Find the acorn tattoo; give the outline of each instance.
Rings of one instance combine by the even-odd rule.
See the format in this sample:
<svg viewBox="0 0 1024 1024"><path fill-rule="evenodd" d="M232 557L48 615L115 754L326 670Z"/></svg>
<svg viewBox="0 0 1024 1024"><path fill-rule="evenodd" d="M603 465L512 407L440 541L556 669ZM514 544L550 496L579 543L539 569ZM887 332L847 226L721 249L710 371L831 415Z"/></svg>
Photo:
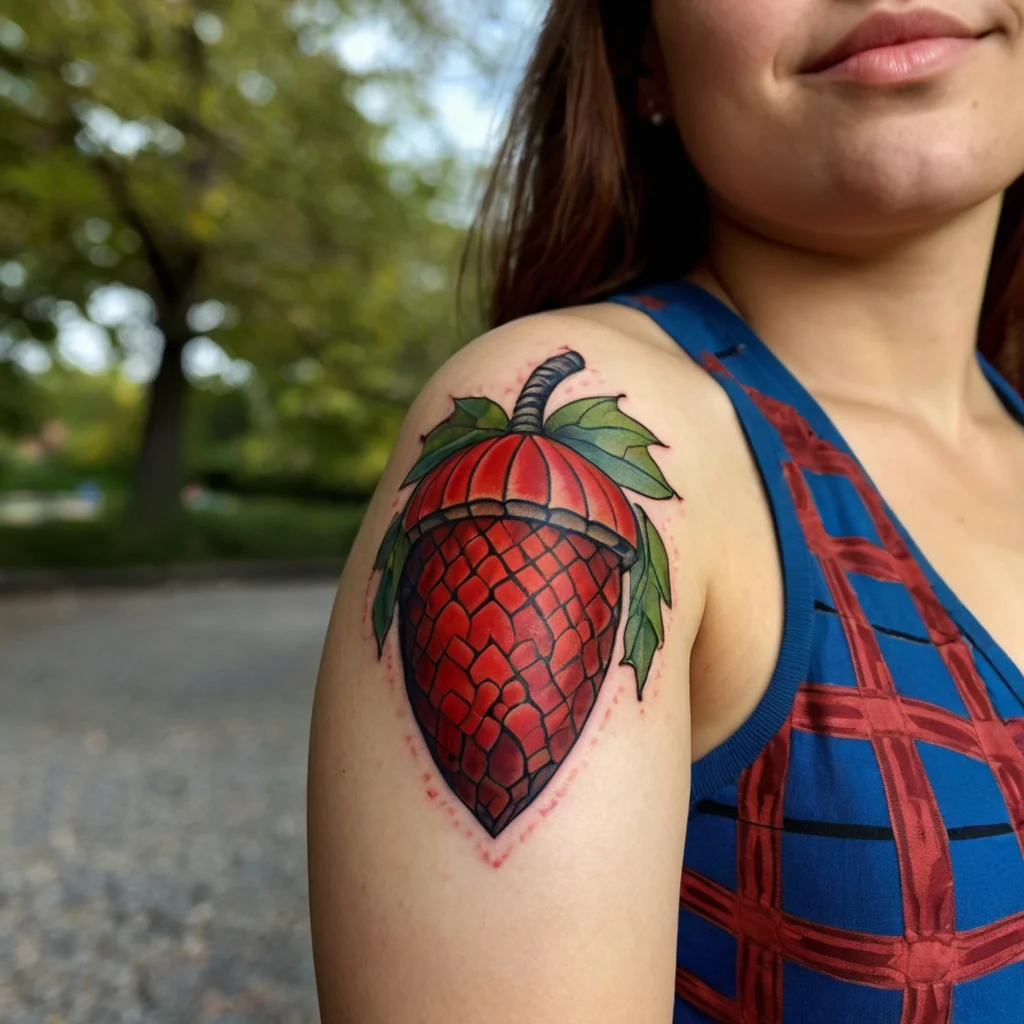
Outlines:
<svg viewBox="0 0 1024 1024"><path fill-rule="evenodd" d="M531 373L509 418L503 407L487 398L455 399L453 414L424 438L421 456L402 485L417 485L384 537L373 568L381 574L373 606L373 624L380 654L397 604L399 638L406 689L416 720L442 778L493 838L537 798L577 742L595 704L610 664L621 617L626 570L630 571L623 663L634 666L639 699L663 634L662 605L672 606L667 556L663 542L643 509L627 500L625 490L662 500L675 496L648 450L658 438L618 408L619 396L580 399L561 406L544 421L546 403L562 380L586 367L581 355L571 351L550 358Z"/></svg>

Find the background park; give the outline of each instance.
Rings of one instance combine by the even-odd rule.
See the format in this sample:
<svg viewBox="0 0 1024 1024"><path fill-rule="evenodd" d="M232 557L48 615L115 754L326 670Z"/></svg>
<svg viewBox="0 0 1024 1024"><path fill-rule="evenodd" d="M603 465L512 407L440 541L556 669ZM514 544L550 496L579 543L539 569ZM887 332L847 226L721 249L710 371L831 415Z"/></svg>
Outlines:
<svg viewBox="0 0 1024 1024"><path fill-rule="evenodd" d="M540 13L536 0L8 0L0 17L0 748L0 1020L16 1022L315 1021L305 888L304 771L312 688L336 577L409 402L430 374L480 327L471 279L459 304L456 285L466 228Z"/></svg>
<svg viewBox="0 0 1024 1024"><path fill-rule="evenodd" d="M348 545L408 404L429 374L477 328L471 284L460 309L455 288L464 233L478 195L479 167L486 159L525 42L521 15L536 4L492 1L335 0L15 0L0 24L0 519L0 567L90 567L217 559L340 556Z"/></svg>

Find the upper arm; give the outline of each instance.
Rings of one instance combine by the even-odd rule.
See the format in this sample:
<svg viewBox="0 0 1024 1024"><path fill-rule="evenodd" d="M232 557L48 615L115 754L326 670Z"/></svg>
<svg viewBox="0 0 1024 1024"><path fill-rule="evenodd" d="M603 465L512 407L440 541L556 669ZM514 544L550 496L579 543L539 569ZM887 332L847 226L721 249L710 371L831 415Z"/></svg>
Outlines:
<svg viewBox="0 0 1024 1024"><path fill-rule="evenodd" d="M495 333L461 352L428 387L412 411L345 571L330 628L317 689L310 752L309 819L311 906L317 977L325 1022L467 1024L496 1019L547 1024L669 1021L671 1013L678 893L689 786L688 662L706 590L704 557L687 504L688 447L673 432L674 397L653 351L637 360L609 330L569 319L538 318ZM547 384L568 373L546 401L546 417L575 401L611 396L608 402L573 405L539 432L527 400L510 434L506 422L530 373L556 355ZM526 388L536 412L547 390L543 374ZM587 366L576 372L573 350Z"/></svg>

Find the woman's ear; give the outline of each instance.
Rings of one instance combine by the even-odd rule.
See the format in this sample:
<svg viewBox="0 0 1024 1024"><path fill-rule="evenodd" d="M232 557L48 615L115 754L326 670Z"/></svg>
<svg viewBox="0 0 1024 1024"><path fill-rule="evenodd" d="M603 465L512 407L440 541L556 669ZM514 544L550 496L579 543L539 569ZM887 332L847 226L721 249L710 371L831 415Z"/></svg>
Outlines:
<svg viewBox="0 0 1024 1024"><path fill-rule="evenodd" d="M672 118L671 96L662 49L658 40L655 27L651 24L641 52L642 68L638 75L636 89L637 115L643 120L656 125L662 125Z"/></svg>

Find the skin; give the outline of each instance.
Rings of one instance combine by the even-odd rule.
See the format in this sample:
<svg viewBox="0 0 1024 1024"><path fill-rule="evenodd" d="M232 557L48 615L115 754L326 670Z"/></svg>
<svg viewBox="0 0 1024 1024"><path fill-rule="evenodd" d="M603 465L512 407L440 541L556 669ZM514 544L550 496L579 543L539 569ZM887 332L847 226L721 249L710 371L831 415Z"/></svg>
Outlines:
<svg viewBox="0 0 1024 1024"><path fill-rule="evenodd" d="M677 902L691 761L727 738L754 709L773 671L782 630L782 588L771 518L733 410L721 390L643 315L620 307L596 306L529 318L478 339L442 368L412 408L341 583L321 668L311 735L309 810L311 904L318 985L325 1022L654 1022L671 1019ZM799 70L874 8L851 0L656 0L647 96L667 114L709 185L714 207L711 254L693 278L737 309L824 406L933 565L1018 664L1024 663L1024 435L992 393L974 361L975 329L1003 189L1024 169L1024 0L949 0L942 9L991 34L958 65L911 88L858 88L809 78ZM509 406L527 371L565 345L580 351L590 368L570 397L611 393L670 446L656 456L683 503L644 502L668 546L674 599L644 702L631 697L632 679L615 654L593 721L612 711L594 746L573 751L562 770L579 769L554 812L544 818L532 807L517 824L513 852L498 871L484 862L468 814L456 807L457 828L424 793L424 757L395 665L379 661L365 614L373 559L423 435L450 413L451 395L489 395Z"/></svg>
<svg viewBox="0 0 1024 1024"><path fill-rule="evenodd" d="M654 5L658 52L653 64L656 96L672 116L713 195L715 218L711 256L695 278L737 309L826 409L929 560L1016 662L1024 664L1024 639L1018 627L1024 594L1024 518L1020 517L1024 444L1021 433L986 383L974 357L978 319L1003 190L1024 170L1024 108L1014 100L1024 86L1024 5L1016 0L948 3L938 8L989 35L954 69L908 88L869 89L821 82L799 72L811 59L829 48L873 7L808 1L757 5L661 2ZM706 688L735 712L696 723L709 749L731 733L753 708L759 695L722 677L711 652ZM913 5L889 4L895 12Z"/></svg>

